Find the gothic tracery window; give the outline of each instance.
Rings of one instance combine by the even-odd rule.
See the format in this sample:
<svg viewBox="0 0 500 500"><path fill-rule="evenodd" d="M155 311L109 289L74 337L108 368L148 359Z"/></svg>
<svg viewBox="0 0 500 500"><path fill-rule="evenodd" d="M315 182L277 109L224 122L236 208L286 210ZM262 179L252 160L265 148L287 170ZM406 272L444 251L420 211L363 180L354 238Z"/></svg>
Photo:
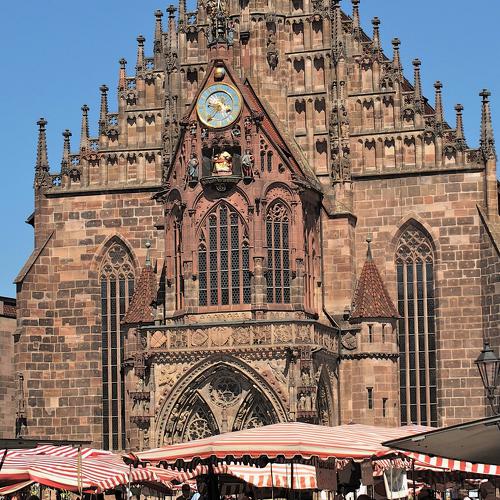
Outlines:
<svg viewBox="0 0 500 500"><path fill-rule="evenodd" d="M199 306L206 306L240 304L247 304L251 302L249 242L248 232L239 214L229 205L222 203L215 208L209 215L199 233L198 252L199 292Z"/></svg>
<svg viewBox="0 0 500 500"><path fill-rule="evenodd" d="M124 359L124 334L121 322L134 292L134 267L129 252L122 244L115 242L111 246L105 256L101 268L100 276L101 298L102 385L103 393L102 402L103 448L115 450L126 448L125 433L125 381L121 371L121 366Z"/></svg>
<svg viewBox="0 0 500 500"><path fill-rule="evenodd" d="M267 301L271 303L290 303L290 260L289 237L289 228L290 218L288 210L285 205L280 200L271 205L267 213L266 224L267 263L268 269L266 277L267 281Z"/></svg>
<svg viewBox="0 0 500 500"><path fill-rule="evenodd" d="M398 310L401 317L399 328L401 410L401 424L412 423L437 426L436 361L436 342L434 288L434 257L431 243L425 234L416 226L411 225L401 234L396 251L396 259L398 290Z"/></svg>

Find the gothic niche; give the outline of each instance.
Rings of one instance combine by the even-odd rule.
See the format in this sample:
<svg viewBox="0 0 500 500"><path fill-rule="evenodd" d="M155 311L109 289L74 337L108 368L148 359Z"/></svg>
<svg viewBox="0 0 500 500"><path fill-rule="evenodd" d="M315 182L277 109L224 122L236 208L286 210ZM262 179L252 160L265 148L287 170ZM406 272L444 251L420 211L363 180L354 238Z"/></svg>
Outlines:
<svg viewBox="0 0 500 500"><path fill-rule="evenodd" d="M227 184L235 183L242 179L242 154L240 145L230 144L225 141L215 141L209 146L204 146L202 150L202 166L201 181L203 185L214 184L218 191L225 191ZM246 150L244 156L246 162L245 169L249 163Z"/></svg>
<svg viewBox="0 0 500 500"><path fill-rule="evenodd" d="M217 369L209 369L195 379L191 385L184 391L168 416L166 424L163 428L161 441L166 444L196 439L234 430L257 427L278 422L278 417L272 405L266 396L257 389L253 383L241 373L220 365Z"/></svg>

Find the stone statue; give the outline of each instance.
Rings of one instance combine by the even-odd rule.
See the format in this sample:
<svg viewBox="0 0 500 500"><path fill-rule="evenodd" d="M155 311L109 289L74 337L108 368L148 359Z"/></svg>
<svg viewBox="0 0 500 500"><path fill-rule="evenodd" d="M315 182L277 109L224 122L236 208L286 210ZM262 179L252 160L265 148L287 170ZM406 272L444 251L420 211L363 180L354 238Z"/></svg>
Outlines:
<svg viewBox="0 0 500 500"><path fill-rule="evenodd" d="M192 153L190 159L188 163L188 176L190 181L197 180L198 178L198 172L199 162L197 158L196 153Z"/></svg>
<svg viewBox="0 0 500 500"><path fill-rule="evenodd" d="M252 177L252 172L254 164L254 158L252 154L251 153L250 149L246 149L245 152L242 157L241 160L242 169L244 177Z"/></svg>

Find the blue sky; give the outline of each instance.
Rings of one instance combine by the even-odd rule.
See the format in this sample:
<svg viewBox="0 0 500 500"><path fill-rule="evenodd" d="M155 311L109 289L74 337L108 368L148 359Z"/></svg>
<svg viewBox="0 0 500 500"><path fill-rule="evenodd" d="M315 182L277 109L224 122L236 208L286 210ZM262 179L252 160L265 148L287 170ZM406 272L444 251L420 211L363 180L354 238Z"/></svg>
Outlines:
<svg viewBox="0 0 500 500"><path fill-rule="evenodd" d="M23 222L33 209L33 170L36 154L36 121L42 116L48 120L48 151L52 170L59 170L62 147L62 131L68 127L73 133L73 146L78 145L80 125L80 108L85 103L90 106L91 132L95 134L98 114L100 84L106 83L110 88L110 109L114 111L119 58L126 57L132 69L135 64L137 34L144 34L149 54L154 24L154 11L159 8L164 10L169 4L160 0L26 0L3 2L0 41L2 49L0 138L2 157L0 192L0 220L1 242L0 295L14 296L15 290L12 281L32 250L33 240L32 228ZM500 17L500 2L496 0L360 0L362 26L371 34L371 19L377 15L381 20L381 36L384 49L391 54L391 38L400 37L402 59L407 77L412 75L411 59L418 57L422 60L422 76L425 95L433 101L433 81L440 79L444 85L443 96L446 118L454 124L454 104L463 103L466 136L471 147L477 145L480 119L480 90L485 87L491 89L493 121L500 146L500 42L498 36L498 21ZM348 13L351 9L350 0L342 0L342 6Z"/></svg>

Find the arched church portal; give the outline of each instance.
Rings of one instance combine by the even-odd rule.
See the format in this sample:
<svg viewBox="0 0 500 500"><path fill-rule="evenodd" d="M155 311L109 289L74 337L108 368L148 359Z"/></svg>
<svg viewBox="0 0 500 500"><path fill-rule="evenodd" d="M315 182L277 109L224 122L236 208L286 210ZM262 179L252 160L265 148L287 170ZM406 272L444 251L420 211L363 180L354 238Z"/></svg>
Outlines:
<svg viewBox="0 0 500 500"><path fill-rule="evenodd" d="M258 373L238 360L228 361L204 362L188 372L175 386L157 413L154 439L158 446L197 439L226 432L262 426L287 420L285 409L274 391Z"/></svg>

